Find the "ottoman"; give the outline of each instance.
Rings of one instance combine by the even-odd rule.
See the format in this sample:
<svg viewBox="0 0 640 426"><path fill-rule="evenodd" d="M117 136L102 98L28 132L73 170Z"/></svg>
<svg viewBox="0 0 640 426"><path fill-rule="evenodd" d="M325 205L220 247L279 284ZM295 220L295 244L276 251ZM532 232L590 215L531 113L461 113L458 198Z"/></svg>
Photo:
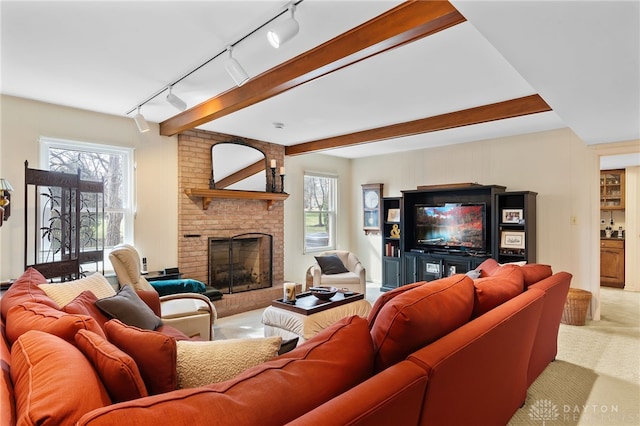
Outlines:
<svg viewBox="0 0 640 426"><path fill-rule="evenodd" d="M371 310L371 304L365 299L355 301L334 307L315 313L307 315L287 310L274 306L270 306L266 308L262 315L262 322L264 326L264 337L279 336L286 340L298 337L298 345L309 339L322 330L342 319L350 316L357 315L366 318Z"/></svg>

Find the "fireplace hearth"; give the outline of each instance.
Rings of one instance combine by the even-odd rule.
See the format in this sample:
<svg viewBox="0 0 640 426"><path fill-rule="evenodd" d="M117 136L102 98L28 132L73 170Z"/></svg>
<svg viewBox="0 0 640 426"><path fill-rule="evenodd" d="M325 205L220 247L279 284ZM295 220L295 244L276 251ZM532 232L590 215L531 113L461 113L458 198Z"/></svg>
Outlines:
<svg viewBox="0 0 640 426"><path fill-rule="evenodd" d="M259 233L248 233L234 236L230 238L222 238L212 237L208 239L208 245L209 285L227 294L267 288L272 286L273 239L272 235Z"/></svg>

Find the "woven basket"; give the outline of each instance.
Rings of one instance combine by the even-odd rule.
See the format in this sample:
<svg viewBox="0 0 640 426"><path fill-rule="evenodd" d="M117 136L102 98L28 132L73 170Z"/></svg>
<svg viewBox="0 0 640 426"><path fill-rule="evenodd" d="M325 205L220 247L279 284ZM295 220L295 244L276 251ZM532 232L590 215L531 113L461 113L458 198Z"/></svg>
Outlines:
<svg viewBox="0 0 640 426"><path fill-rule="evenodd" d="M587 291L578 289L570 288L565 303L561 319L561 322L565 324L582 326L585 325L586 317L592 295Z"/></svg>

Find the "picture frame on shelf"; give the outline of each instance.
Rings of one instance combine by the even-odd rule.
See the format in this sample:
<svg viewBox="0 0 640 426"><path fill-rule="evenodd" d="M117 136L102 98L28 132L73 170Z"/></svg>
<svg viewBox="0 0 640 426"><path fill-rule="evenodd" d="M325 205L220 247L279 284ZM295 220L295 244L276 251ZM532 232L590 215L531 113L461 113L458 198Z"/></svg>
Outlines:
<svg viewBox="0 0 640 426"><path fill-rule="evenodd" d="M504 249L525 249L525 231L502 231L501 236L501 243L500 247Z"/></svg>
<svg viewBox="0 0 640 426"><path fill-rule="evenodd" d="M389 209L388 210L387 221L390 222L394 222L399 223L400 221L400 209L398 208L391 208Z"/></svg>
<svg viewBox="0 0 640 426"><path fill-rule="evenodd" d="M523 224L524 222L523 209L502 209L502 223L509 224Z"/></svg>

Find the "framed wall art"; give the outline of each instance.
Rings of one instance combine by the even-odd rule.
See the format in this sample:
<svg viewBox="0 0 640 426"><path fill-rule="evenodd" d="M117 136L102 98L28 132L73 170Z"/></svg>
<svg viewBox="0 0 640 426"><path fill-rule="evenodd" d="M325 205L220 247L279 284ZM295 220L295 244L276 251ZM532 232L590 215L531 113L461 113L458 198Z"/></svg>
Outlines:
<svg viewBox="0 0 640 426"><path fill-rule="evenodd" d="M524 223L523 209L502 209L502 223L506 223L519 224Z"/></svg>
<svg viewBox="0 0 640 426"><path fill-rule="evenodd" d="M525 231L502 231L501 236L501 243L500 247L504 249L525 249Z"/></svg>
<svg viewBox="0 0 640 426"><path fill-rule="evenodd" d="M390 222L400 222L400 209L398 208L389 208L388 211L387 221Z"/></svg>

